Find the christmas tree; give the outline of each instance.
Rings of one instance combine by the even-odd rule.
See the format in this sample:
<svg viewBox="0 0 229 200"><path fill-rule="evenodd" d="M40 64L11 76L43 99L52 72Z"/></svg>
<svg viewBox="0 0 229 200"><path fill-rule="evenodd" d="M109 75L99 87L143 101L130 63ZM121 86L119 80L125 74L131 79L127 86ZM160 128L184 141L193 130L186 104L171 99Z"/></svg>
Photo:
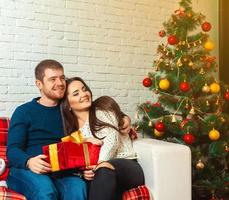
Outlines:
<svg viewBox="0 0 229 200"><path fill-rule="evenodd" d="M154 61L153 65L153 69L143 81L143 85L153 92L158 98L156 102L147 101L138 106L136 118L135 128L153 138L184 144L190 147L192 154L192 193L193 199L216 199L221 198L225 200L229 195L229 187L228 158L229 146L228 142L229 138L229 86L216 80L215 76L217 71L217 66L216 57L211 55L211 51L214 47L214 43L210 39L207 33L212 28L211 23L206 21L203 14L194 12L191 5L191 0L181 0L179 9L175 11L167 21L163 23L163 29L159 33L159 37L166 41L158 46L157 51L157 57Z"/></svg>

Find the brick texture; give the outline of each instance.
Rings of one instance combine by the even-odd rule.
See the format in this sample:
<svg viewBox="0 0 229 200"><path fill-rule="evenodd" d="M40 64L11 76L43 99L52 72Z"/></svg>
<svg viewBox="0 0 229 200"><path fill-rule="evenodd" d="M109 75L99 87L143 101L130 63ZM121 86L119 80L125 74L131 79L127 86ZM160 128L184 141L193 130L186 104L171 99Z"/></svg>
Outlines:
<svg viewBox="0 0 229 200"><path fill-rule="evenodd" d="M110 95L116 99L124 112L133 117L137 105L153 95L147 89L143 88L141 82L144 77L150 69L155 56L157 45L163 41L157 35L165 19L169 17L174 10L178 8L178 0L63 0L0 0L0 115L10 117L16 106L34 97L40 95L34 84L34 68L39 61L49 58L58 60L63 63L67 77L78 76L82 77L90 86L94 94L95 98L102 95Z"/></svg>

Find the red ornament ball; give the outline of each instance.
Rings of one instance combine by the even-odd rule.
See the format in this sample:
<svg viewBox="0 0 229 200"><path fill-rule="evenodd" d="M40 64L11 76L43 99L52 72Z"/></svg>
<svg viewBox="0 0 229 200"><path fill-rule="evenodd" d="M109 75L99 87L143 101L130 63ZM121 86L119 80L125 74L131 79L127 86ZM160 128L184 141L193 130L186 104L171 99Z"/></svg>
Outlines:
<svg viewBox="0 0 229 200"><path fill-rule="evenodd" d="M149 77L145 77L147 78L144 78L142 84L146 87L150 87L152 85L152 81Z"/></svg>
<svg viewBox="0 0 229 200"><path fill-rule="evenodd" d="M168 42L170 45L174 45L178 43L178 40L176 36L174 35L170 35L168 38Z"/></svg>
<svg viewBox="0 0 229 200"><path fill-rule="evenodd" d="M184 92L187 92L190 88L190 86L188 82L184 81L185 82L181 82L179 86L180 90Z"/></svg>
<svg viewBox="0 0 229 200"><path fill-rule="evenodd" d="M229 101L229 91L226 91L224 95L224 99L228 101Z"/></svg>
<svg viewBox="0 0 229 200"><path fill-rule="evenodd" d="M186 144L190 144L190 145L194 143L195 141L195 136L191 133L187 133L183 135L183 140Z"/></svg>
<svg viewBox="0 0 229 200"><path fill-rule="evenodd" d="M155 129L160 132L164 132L165 128L165 127L164 123L160 121L161 122L157 122L155 125Z"/></svg>
<svg viewBox="0 0 229 200"><path fill-rule="evenodd" d="M203 31L207 32L210 31L212 26L211 25L209 22L204 22L201 26Z"/></svg>
<svg viewBox="0 0 229 200"><path fill-rule="evenodd" d="M159 31L159 35L160 37L164 37L166 33L164 30L160 30L162 31Z"/></svg>

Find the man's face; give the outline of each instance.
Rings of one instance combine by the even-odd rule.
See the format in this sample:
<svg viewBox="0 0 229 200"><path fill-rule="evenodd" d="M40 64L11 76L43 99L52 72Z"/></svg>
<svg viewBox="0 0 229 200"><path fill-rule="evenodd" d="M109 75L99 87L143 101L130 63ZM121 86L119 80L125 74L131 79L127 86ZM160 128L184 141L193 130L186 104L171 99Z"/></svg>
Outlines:
<svg viewBox="0 0 229 200"><path fill-rule="evenodd" d="M66 85L64 73L62 69L49 69L49 68L44 71L44 76L43 81L38 80L36 81L37 85L41 92L41 95L51 100L57 101L63 98L66 87Z"/></svg>

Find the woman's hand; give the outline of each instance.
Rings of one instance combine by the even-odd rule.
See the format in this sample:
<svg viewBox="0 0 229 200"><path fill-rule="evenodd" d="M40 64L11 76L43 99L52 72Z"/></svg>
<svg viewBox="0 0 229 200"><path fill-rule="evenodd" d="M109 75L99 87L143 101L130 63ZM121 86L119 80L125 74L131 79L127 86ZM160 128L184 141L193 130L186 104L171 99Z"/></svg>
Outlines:
<svg viewBox="0 0 229 200"><path fill-rule="evenodd" d="M88 180L89 181L93 180L95 175L94 171L93 170L95 169L96 165L92 165L92 166L87 167L87 169L83 171L83 175L84 179Z"/></svg>
<svg viewBox="0 0 229 200"><path fill-rule="evenodd" d="M33 172L38 174L42 174L47 173L51 171L51 165L44 160L45 158L46 160L47 156L42 154L31 158L27 161L27 167Z"/></svg>
<svg viewBox="0 0 229 200"><path fill-rule="evenodd" d="M123 118L123 123L122 127L119 127L120 133L124 135L126 135L130 132L131 126L131 119L129 118L130 117L125 115Z"/></svg>

